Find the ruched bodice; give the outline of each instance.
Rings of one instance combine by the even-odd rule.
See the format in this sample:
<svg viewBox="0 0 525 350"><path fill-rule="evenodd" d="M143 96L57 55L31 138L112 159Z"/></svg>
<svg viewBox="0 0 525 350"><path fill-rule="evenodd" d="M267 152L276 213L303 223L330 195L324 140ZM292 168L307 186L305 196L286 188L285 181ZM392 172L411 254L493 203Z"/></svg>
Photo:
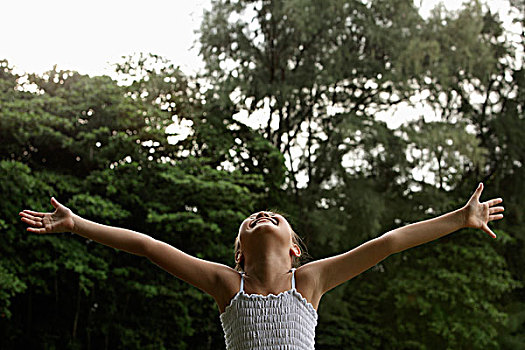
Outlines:
<svg viewBox="0 0 525 350"><path fill-rule="evenodd" d="M317 324L318 315L314 307L295 289L295 269L292 269L292 289L275 295L271 294L265 296L258 294L245 294L244 289L244 274L241 274L241 286L239 291L233 298L220 317L225 336L227 350L237 350L256 349L260 350L281 349L314 349L315 328Z"/></svg>

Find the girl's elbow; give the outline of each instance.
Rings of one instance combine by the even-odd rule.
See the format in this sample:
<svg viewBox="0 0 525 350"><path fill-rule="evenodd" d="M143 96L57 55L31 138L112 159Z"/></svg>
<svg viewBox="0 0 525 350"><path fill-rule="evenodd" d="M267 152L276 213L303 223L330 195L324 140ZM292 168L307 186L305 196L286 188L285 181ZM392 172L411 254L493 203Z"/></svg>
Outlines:
<svg viewBox="0 0 525 350"><path fill-rule="evenodd" d="M398 252L398 246L396 242L396 237L389 233L387 233L378 238L382 241L387 257Z"/></svg>
<svg viewBox="0 0 525 350"><path fill-rule="evenodd" d="M149 236L145 236L139 243L137 255L140 255L145 257L150 258L154 255L156 248L155 248L158 242L157 240Z"/></svg>

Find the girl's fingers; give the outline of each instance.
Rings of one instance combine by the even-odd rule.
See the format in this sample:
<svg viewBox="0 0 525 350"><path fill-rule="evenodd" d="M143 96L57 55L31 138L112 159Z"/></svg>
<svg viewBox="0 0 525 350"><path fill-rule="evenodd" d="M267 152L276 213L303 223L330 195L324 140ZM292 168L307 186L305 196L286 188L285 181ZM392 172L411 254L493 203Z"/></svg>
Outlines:
<svg viewBox="0 0 525 350"><path fill-rule="evenodd" d="M490 206L492 206L500 203L504 200L501 198L495 198L497 199L492 199L488 201L484 202L486 203Z"/></svg>
<svg viewBox="0 0 525 350"><path fill-rule="evenodd" d="M42 217L46 214L45 213L32 211L30 210L23 210L23 212L30 214L35 216Z"/></svg>
<svg viewBox="0 0 525 350"><path fill-rule="evenodd" d="M493 238L496 238L496 234L485 224L483 224L482 230L488 234Z"/></svg>
<svg viewBox="0 0 525 350"><path fill-rule="evenodd" d="M483 190L483 183L479 183L479 184L476 190L475 191L473 196L477 199L479 200L480 197Z"/></svg>
<svg viewBox="0 0 525 350"><path fill-rule="evenodd" d="M42 221L43 219L42 217L38 217L22 212L20 213L19 214L19 215L28 219L35 221Z"/></svg>
<svg viewBox="0 0 525 350"><path fill-rule="evenodd" d="M493 214L495 213L504 211L504 207L500 206L497 207L489 208L489 214Z"/></svg>
<svg viewBox="0 0 525 350"><path fill-rule="evenodd" d="M503 214L498 214L496 215L490 215L489 217L489 221L502 219L504 217Z"/></svg>
<svg viewBox="0 0 525 350"><path fill-rule="evenodd" d="M53 197L51 197L51 203L55 209L56 208L61 205L60 204L60 203Z"/></svg>
<svg viewBox="0 0 525 350"><path fill-rule="evenodd" d="M32 220L25 217L22 217L21 220L27 224L31 225L32 226L39 227L43 227L43 226L42 222Z"/></svg>
<svg viewBox="0 0 525 350"><path fill-rule="evenodd" d="M35 233L46 233L46 229L44 228L35 228L29 227L28 226L27 231Z"/></svg>

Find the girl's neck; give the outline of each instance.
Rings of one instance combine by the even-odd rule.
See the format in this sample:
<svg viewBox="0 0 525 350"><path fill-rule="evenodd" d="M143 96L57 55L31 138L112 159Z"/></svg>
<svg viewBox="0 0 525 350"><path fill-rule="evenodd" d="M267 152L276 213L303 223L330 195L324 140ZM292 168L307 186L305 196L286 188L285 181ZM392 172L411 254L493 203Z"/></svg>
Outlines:
<svg viewBox="0 0 525 350"><path fill-rule="evenodd" d="M282 281L283 275L285 275L291 270L291 261L290 256L278 256L274 255L270 256L266 255L267 256L258 256L251 259L245 258L244 269L246 276L258 284L262 286L275 285L275 281Z"/></svg>

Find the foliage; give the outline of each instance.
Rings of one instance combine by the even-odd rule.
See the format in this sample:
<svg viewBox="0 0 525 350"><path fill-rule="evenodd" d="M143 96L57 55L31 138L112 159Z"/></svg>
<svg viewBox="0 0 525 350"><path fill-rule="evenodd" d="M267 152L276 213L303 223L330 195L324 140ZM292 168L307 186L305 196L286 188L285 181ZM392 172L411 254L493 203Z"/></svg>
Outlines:
<svg viewBox="0 0 525 350"><path fill-rule="evenodd" d="M173 245L197 257L232 265L232 244L240 222L254 209L277 208L288 213L294 230L303 236L314 259L341 253L394 228L461 207L479 181L486 183L484 198L503 196L507 217L494 228L499 238L492 241L481 232L464 230L418 248L396 254L322 297L315 348L401 349L486 348L514 349L523 347L525 330L523 196L524 156L523 33L511 34L485 5L475 0L454 13L437 6L429 18L422 18L412 0L338 1L299 0L287 1L214 1L204 16L200 34L201 54L207 66L200 76L186 77L174 63L154 54L125 57L115 64L117 81L105 76L89 77L76 72L52 70L44 74L16 75L6 60L0 62L0 194L9 200L0 201L0 348L145 348L158 349L217 348L225 344L213 299L152 265L149 261L69 234L40 236L26 233L16 214L24 208L49 211L48 197L54 196L77 213L95 221L136 230ZM433 116L414 115L397 130L375 116L400 104L425 106ZM523 28L523 0L512 1L514 19Z"/></svg>
<svg viewBox="0 0 525 350"><path fill-rule="evenodd" d="M514 53L523 49L523 41L513 39L496 14L479 2L470 2L457 12L450 12L440 5L424 20L412 1L240 1L214 1L212 9L206 13L201 29L201 53L206 63L205 77L236 107L240 114L281 151L287 163L286 197L278 203L291 215L297 231L304 235L314 259L343 252L390 229L462 206L480 180L491 190L483 196L503 196L506 208L522 208L522 141L522 64ZM483 348L504 346L496 339L503 337L506 321L502 313L509 297L518 304L523 298L519 281L523 280L520 253L522 249L521 210L516 209L501 223L502 233L518 240L503 240L502 245L486 252L488 260L482 277L477 272L475 278L488 284L479 288L467 283L457 292L446 280L446 271L461 271L451 276L470 281L469 271L478 271L473 258L467 266L456 252L450 260L444 261L435 246L418 249L429 261L410 270L393 256L374 270L328 294L321 305L317 341L319 347L380 348ZM391 130L374 115L402 103L428 109L435 115L425 116L413 115L399 130ZM413 309L391 299L409 288L420 295L426 315L415 322ZM430 277L445 295L456 298L476 323L470 324L460 308L452 308L427 289ZM484 311L477 310L471 300L479 302L488 289L494 296L484 301ZM470 241L455 240L461 252L474 250ZM396 315L395 322L383 324L382 319ZM489 282L502 277L498 286ZM435 275L428 275L428 269L435 269Z"/></svg>
<svg viewBox="0 0 525 350"><path fill-rule="evenodd" d="M0 137L5 140L0 147L1 193L11 199L0 204L2 232L0 253L1 307L2 320L0 348L9 348L46 346L56 348L186 348L189 343L201 348L224 341L217 319L213 300L163 272L146 260L98 245L81 237L67 234L41 236L24 232L24 225L18 220L18 212L25 208L49 211L48 197L54 196L80 215L101 223L125 227L149 234L196 256L229 264L233 263L232 244L239 224L265 197L263 175L243 169L223 169L217 166L220 158L213 153L206 157L187 156L192 151L205 148L206 138L192 139L192 143L170 143L167 128L173 121L173 113L192 113L191 118L199 120L197 113L207 114L206 107L190 98L191 92L182 73L164 61L159 72L148 71L131 85L121 86L107 77L87 77L74 72L51 71L41 76L31 75L24 85L7 64L2 66ZM252 161L269 162L277 175L283 159L261 140L254 142ZM159 58L152 56L137 63L131 57L126 67L136 72ZM250 139L257 140L246 127L241 137L247 139L243 147L250 148ZM195 124L196 133L206 133L206 124ZM272 186L281 185L277 176ZM181 85L172 84L174 75ZM207 119L215 123L213 113Z"/></svg>

